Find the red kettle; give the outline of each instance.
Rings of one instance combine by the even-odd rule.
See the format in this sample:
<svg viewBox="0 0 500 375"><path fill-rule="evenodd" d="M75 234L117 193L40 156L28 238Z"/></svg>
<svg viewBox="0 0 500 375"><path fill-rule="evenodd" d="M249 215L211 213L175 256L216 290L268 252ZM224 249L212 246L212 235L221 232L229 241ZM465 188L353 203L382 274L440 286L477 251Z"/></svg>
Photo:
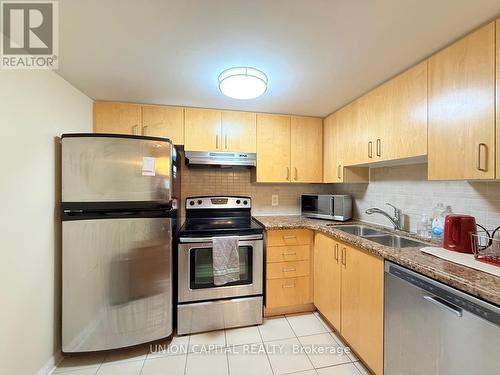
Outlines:
<svg viewBox="0 0 500 375"><path fill-rule="evenodd" d="M473 253L471 238L470 233L476 233L476 224L474 216L450 214L446 216L445 220L443 242L443 248L450 250L465 253Z"/></svg>

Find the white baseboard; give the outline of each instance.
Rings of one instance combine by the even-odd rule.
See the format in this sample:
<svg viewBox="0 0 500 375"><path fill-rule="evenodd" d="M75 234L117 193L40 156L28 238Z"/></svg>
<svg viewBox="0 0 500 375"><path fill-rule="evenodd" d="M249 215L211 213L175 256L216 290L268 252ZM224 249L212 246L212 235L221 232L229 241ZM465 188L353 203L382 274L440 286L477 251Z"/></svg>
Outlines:
<svg viewBox="0 0 500 375"><path fill-rule="evenodd" d="M59 352L51 357L45 364L36 374L37 375L51 375L57 366L63 359L62 353Z"/></svg>

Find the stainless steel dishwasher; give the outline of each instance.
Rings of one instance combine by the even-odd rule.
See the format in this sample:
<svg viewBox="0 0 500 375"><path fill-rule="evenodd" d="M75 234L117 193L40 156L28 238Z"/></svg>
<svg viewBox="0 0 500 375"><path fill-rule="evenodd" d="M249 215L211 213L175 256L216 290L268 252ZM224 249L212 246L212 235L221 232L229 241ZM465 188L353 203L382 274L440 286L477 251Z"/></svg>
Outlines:
<svg viewBox="0 0 500 375"><path fill-rule="evenodd" d="M385 262L385 307L384 342L384 375L496 375L500 374L500 308L473 297L446 285L390 262Z"/></svg>

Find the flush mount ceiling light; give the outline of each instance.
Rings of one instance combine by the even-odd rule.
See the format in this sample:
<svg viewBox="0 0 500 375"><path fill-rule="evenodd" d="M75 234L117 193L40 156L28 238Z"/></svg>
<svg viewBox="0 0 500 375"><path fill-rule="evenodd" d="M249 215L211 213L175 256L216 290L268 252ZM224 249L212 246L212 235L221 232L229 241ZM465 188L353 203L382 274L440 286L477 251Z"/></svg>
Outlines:
<svg viewBox="0 0 500 375"><path fill-rule="evenodd" d="M234 67L223 71L218 78L220 91L226 96L237 99L252 99L260 96L267 90L267 77L264 73L257 69L249 67Z"/></svg>

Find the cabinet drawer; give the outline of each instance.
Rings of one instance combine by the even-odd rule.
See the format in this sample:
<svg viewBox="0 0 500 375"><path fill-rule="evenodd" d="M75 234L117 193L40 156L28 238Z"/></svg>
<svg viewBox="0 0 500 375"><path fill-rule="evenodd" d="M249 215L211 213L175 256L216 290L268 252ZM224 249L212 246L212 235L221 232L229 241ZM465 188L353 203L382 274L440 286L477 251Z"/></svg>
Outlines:
<svg viewBox="0 0 500 375"><path fill-rule="evenodd" d="M293 245L291 246L281 246L275 247L269 246L267 247L266 258L267 263L284 262L289 261L293 261L310 260L310 245Z"/></svg>
<svg viewBox="0 0 500 375"><path fill-rule="evenodd" d="M271 308L282 307L312 303L311 283L309 275L304 277L301 277L269 280L266 281L266 307Z"/></svg>
<svg viewBox="0 0 500 375"><path fill-rule="evenodd" d="M267 271L266 275L267 279L274 279L295 277L299 277L306 276L310 275L310 262L307 260L303 261L295 262L291 262L271 263L267 264Z"/></svg>
<svg viewBox="0 0 500 375"><path fill-rule="evenodd" d="M273 246L296 245L304 245L312 243L312 231L305 229L295 229L291 230L274 230L268 231L267 236L267 242L268 246Z"/></svg>

